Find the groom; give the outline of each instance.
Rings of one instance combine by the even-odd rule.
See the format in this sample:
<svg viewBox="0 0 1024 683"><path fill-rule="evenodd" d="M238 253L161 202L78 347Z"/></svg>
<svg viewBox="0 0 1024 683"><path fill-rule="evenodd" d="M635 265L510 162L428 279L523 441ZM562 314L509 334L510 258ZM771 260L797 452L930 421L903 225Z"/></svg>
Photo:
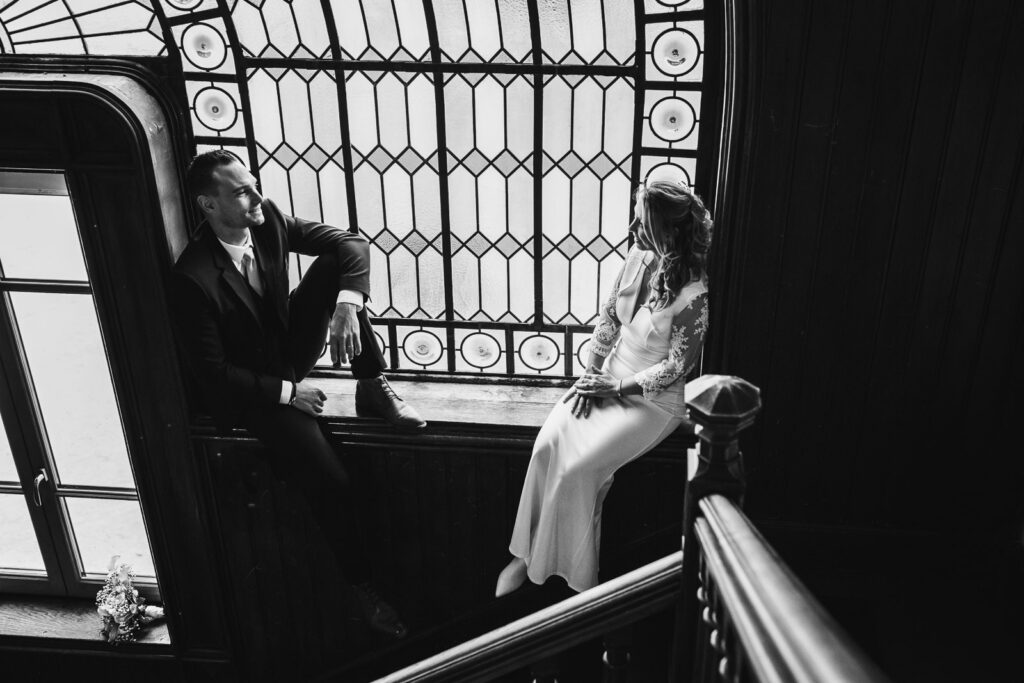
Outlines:
<svg viewBox="0 0 1024 683"><path fill-rule="evenodd" d="M271 449L274 469L304 494L346 577L353 585L353 595L371 629L401 638L406 631L394 610L379 598L366 581L367 567L351 507L348 475L315 418L324 411L325 394L305 378L321 354L327 333L334 363L349 363L356 381L356 412L382 417L400 429L422 430L427 424L395 394L382 373L385 361L375 339L364 304L369 294L369 258L367 241L360 235L319 223L285 215L274 203L261 195L255 178L233 153L217 150L197 155L187 170L187 190L205 217L173 269L171 289L172 311L191 375L196 381L203 401L221 430L241 425ZM288 270L289 251L316 257L294 290L289 293Z"/></svg>

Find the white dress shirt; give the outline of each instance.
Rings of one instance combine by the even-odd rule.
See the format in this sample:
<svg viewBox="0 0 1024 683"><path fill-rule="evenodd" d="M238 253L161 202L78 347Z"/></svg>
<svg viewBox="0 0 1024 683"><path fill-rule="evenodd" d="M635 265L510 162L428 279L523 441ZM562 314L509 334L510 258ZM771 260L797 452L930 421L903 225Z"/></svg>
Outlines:
<svg viewBox="0 0 1024 683"><path fill-rule="evenodd" d="M232 244L225 242L218 237L218 240L228 254L232 262L244 279L243 259L247 251L255 262L255 256L249 230L246 228L243 243L239 245ZM365 297L361 292L353 290L341 290L338 295L337 303L347 303L355 305L357 311L361 310L364 304ZM293 383L287 380L282 379L282 383L279 402L286 405L291 399Z"/></svg>

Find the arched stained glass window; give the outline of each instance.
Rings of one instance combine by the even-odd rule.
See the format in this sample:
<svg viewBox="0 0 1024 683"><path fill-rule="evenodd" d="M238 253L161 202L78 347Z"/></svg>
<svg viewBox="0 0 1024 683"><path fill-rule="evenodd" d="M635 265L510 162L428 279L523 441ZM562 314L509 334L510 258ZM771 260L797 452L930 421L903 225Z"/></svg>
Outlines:
<svg viewBox="0 0 1024 683"><path fill-rule="evenodd" d="M159 56L180 66L196 149L227 148L248 159L265 192L287 211L361 232L371 241L373 265L371 309L392 367L400 371L529 376L577 375L600 300L611 285L627 251L633 189L647 178L693 181L697 178L704 85L704 13L702 0L190 0L9 0L0 7L0 48L3 52ZM298 278L304 264L296 258L291 276Z"/></svg>

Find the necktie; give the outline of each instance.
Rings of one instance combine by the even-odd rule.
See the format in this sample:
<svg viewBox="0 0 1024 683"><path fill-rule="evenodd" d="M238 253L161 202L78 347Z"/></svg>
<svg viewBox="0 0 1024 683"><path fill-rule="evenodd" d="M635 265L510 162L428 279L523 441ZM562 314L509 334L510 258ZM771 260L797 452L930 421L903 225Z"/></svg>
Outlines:
<svg viewBox="0 0 1024 683"><path fill-rule="evenodd" d="M242 260L242 273L246 280L257 295L262 297L263 293L263 287L255 260L254 260L251 248L244 253Z"/></svg>

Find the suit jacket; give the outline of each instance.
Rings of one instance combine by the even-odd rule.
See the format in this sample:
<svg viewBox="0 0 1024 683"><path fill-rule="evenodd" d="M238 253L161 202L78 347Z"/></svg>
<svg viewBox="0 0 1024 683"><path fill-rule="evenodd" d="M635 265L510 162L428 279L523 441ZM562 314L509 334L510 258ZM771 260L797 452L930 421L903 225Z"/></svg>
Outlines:
<svg viewBox="0 0 1024 683"><path fill-rule="evenodd" d="M341 289L356 290L369 296L369 245L362 236L317 222L284 215L274 203L265 199L262 205L265 223L250 230L264 286L263 300L254 294L205 220L172 269L171 308L188 373L206 408L223 430L236 425L241 414L250 409L278 404L283 379L296 380L287 356L289 251L312 256L333 253L338 256Z"/></svg>

